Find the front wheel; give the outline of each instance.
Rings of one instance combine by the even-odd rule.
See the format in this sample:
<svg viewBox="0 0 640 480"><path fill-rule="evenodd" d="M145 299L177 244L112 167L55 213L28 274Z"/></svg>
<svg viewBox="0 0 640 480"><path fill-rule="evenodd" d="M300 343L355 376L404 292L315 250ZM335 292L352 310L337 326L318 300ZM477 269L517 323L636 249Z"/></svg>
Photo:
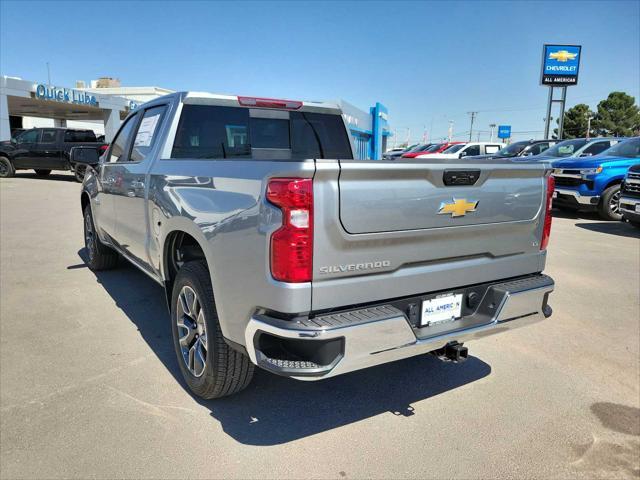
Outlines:
<svg viewBox="0 0 640 480"><path fill-rule="evenodd" d="M620 191L620 184L616 185L613 185L607 188L602 194L598 208L599 213L601 217L606 220L619 221L623 218L619 209L619 202L621 194Z"/></svg>
<svg viewBox="0 0 640 480"><path fill-rule="evenodd" d="M85 247L88 257L87 266L93 271L107 270L115 267L118 262L118 254L113 250L102 243L98 237L93 219L90 204L84 207L84 229Z"/></svg>
<svg viewBox="0 0 640 480"><path fill-rule="evenodd" d="M84 165L76 164L73 168L74 173L76 181L80 183L82 183L84 179L86 171L86 166Z"/></svg>
<svg viewBox="0 0 640 480"><path fill-rule="evenodd" d="M171 321L174 346L182 375L190 390L196 395L205 399L219 398L237 393L247 387L253 376L254 366L247 356L231 348L224 340L218 318L209 272L205 262L199 261L186 262L178 272L173 286L171 306Z"/></svg>
<svg viewBox="0 0 640 480"><path fill-rule="evenodd" d="M47 169L35 169L35 172L37 176L42 176L40 177L48 176L51 172L53 170Z"/></svg>
<svg viewBox="0 0 640 480"><path fill-rule="evenodd" d="M0 157L0 178L7 178L15 176L15 170L11 162L8 158L4 157Z"/></svg>

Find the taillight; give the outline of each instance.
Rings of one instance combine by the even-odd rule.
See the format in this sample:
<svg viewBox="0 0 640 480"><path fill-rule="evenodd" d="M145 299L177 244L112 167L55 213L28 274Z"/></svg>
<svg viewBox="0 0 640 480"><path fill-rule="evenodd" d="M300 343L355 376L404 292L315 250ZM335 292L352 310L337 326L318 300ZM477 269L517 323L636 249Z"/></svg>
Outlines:
<svg viewBox="0 0 640 480"><path fill-rule="evenodd" d="M103 145L99 147L99 155L101 155L108 149L108 145Z"/></svg>
<svg viewBox="0 0 640 480"><path fill-rule="evenodd" d="M251 107L273 108L297 110L301 108L303 104L301 101L276 99L264 98L249 97L237 96L240 105Z"/></svg>
<svg viewBox="0 0 640 480"><path fill-rule="evenodd" d="M270 256L271 274L275 280L293 283L310 282L312 277L313 237L313 186L312 179L290 178L274 178L269 181L267 188L266 199L281 209L283 217L282 226L272 234L270 245Z"/></svg>
<svg viewBox="0 0 640 480"><path fill-rule="evenodd" d="M549 241L551 231L552 217L552 206L553 194L555 187L555 180L553 176L549 175L547 178L546 201L544 223L542 237L540 245L540 249L543 250L547 248Z"/></svg>

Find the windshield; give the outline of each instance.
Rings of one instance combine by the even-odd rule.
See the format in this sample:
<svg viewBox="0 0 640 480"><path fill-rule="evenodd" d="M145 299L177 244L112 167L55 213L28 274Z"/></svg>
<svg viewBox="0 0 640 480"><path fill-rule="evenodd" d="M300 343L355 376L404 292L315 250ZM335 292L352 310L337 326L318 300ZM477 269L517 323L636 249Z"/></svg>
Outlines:
<svg viewBox="0 0 640 480"><path fill-rule="evenodd" d="M636 158L640 158L640 137L636 137L626 141L621 142L610 148L600 155L616 156L621 157Z"/></svg>
<svg viewBox="0 0 640 480"><path fill-rule="evenodd" d="M457 152L465 146L465 144L457 144L448 148L441 153L450 154L455 153Z"/></svg>
<svg viewBox="0 0 640 480"><path fill-rule="evenodd" d="M515 157L519 155L530 142L516 142L505 147L498 151L495 155L502 157Z"/></svg>
<svg viewBox="0 0 640 480"><path fill-rule="evenodd" d="M562 157L568 157L573 155L576 151L588 142L584 139L576 139L574 140L567 140L559 143L553 147L547 149L544 153L545 156Z"/></svg>
<svg viewBox="0 0 640 480"><path fill-rule="evenodd" d="M439 143L441 144L434 144L429 147L426 151L427 152L435 152L437 151L445 145L444 143Z"/></svg>

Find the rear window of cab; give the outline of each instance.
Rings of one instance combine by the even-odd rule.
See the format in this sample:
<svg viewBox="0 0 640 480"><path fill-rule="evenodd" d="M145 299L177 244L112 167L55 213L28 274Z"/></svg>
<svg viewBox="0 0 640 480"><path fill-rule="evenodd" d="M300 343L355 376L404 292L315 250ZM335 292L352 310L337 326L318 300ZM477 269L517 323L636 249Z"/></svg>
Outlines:
<svg viewBox="0 0 640 480"><path fill-rule="evenodd" d="M290 150L290 160L311 159L353 159L350 143L341 115L307 112L287 111L289 118L275 118L251 117L248 108L201 105L184 105L174 141L171 158L225 159L234 158L252 158L252 149Z"/></svg>

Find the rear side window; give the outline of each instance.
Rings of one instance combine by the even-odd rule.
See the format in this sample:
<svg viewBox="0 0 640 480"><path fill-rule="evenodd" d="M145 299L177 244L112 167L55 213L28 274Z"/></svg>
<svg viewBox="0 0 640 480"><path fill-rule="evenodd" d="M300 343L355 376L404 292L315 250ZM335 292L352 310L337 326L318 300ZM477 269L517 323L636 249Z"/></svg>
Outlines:
<svg viewBox="0 0 640 480"><path fill-rule="evenodd" d="M89 142L96 142L96 137L94 132L89 130L65 130L64 142L72 143Z"/></svg>
<svg viewBox="0 0 640 480"><path fill-rule="evenodd" d="M171 158L251 158L251 148L291 150L291 159L325 158L340 159L352 159L350 142L341 115L300 112L289 112L289 119L275 118L250 117L247 108L195 105L184 105L175 138Z"/></svg>
<svg viewBox="0 0 640 480"><path fill-rule="evenodd" d="M584 150L583 153L587 154L596 155L602 152L610 147L610 142L606 141L608 142L595 142Z"/></svg>
<svg viewBox="0 0 640 480"><path fill-rule="evenodd" d="M171 158L249 158L251 153L248 130L249 118L249 110L241 108L198 105L184 105L178 127L172 151Z"/></svg>

